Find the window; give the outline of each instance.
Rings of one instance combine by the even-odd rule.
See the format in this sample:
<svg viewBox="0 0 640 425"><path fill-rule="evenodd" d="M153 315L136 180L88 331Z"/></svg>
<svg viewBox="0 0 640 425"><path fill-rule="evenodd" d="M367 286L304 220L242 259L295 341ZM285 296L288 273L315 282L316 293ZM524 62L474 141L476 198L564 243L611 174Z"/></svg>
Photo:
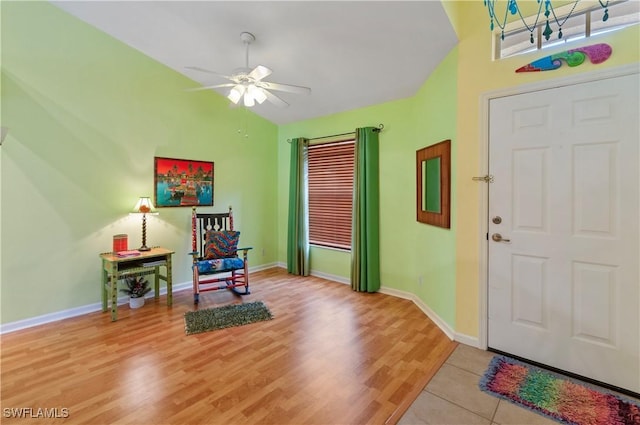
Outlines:
<svg viewBox="0 0 640 425"><path fill-rule="evenodd" d="M610 2L607 21L602 20L604 12L600 6L595 8L572 13L570 17L562 25L562 38L558 38L558 28L551 18L550 23L554 32L547 41L543 33L546 21L542 13L539 19L538 24L532 34L520 20L507 25L504 34L504 41L501 37L501 33L494 34L495 59L505 58L561 45L607 32L615 31L640 22L640 1ZM571 4L556 9L556 13L561 24L571 10ZM531 17L524 20L531 26L531 22L535 21L535 17Z"/></svg>
<svg viewBox="0 0 640 425"><path fill-rule="evenodd" d="M312 145L308 147L308 200L309 222L309 244L351 250L351 238L355 145L355 141L351 139L328 143Z"/></svg>

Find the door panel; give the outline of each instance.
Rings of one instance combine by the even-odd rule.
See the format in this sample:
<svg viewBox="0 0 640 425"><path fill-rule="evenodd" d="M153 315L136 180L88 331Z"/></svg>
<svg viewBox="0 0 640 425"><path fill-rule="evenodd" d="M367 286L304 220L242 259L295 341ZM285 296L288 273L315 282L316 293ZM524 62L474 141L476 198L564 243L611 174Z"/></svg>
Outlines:
<svg viewBox="0 0 640 425"><path fill-rule="evenodd" d="M574 236L617 238L618 234L619 216L616 209L620 202L619 196L618 155L619 143L598 143L574 146L573 159L572 163L573 169L574 202L573 209Z"/></svg>
<svg viewBox="0 0 640 425"><path fill-rule="evenodd" d="M513 150L513 180L512 185L514 189L513 210L514 214L513 221L514 229L532 232L548 233L548 207L549 203L546 178L549 173L549 148L536 148L532 149Z"/></svg>
<svg viewBox="0 0 640 425"><path fill-rule="evenodd" d="M502 234L501 242L488 237L488 337L489 347L640 393L640 347L639 197L640 187L638 74L490 100L489 169L495 180L489 187L489 232ZM496 216L503 218L498 225L490 219Z"/></svg>
<svg viewBox="0 0 640 425"><path fill-rule="evenodd" d="M548 283L546 268L547 259L539 257L520 255L511 255L513 274L512 272L513 281L519 282L519 285L513 287L513 322L519 324L537 328L540 330L544 330L548 328L548 314L546 302L545 302Z"/></svg>
<svg viewBox="0 0 640 425"><path fill-rule="evenodd" d="M574 296L573 303L575 307L573 311L572 319L573 336L582 340L587 343L599 344L615 349L617 344L616 331L616 294L619 290L619 283L616 272L616 267L605 265L573 262L573 290Z"/></svg>

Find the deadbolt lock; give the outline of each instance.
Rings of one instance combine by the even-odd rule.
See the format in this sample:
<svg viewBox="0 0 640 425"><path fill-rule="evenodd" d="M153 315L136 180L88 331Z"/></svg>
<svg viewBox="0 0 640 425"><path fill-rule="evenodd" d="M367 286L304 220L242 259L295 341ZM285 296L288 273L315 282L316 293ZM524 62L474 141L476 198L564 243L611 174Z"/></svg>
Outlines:
<svg viewBox="0 0 640 425"><path fill-rule="evenodd" d="M502 222L502 218L499 216L494 216L492 220L494 224L500 224Z"/></svg>

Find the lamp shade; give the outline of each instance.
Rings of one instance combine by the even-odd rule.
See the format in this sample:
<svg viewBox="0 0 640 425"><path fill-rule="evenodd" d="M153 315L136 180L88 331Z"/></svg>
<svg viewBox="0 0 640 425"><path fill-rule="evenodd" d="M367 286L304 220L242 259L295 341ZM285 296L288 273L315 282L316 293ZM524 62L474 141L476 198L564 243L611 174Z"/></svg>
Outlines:
<svg viewBox="0 0 640 425"><path fill-rule="evenodd" d="M149 197L140 197L138 201L134 207L132 211L134 213L151 213L155 212L155 208L152 202Z"/></svg>

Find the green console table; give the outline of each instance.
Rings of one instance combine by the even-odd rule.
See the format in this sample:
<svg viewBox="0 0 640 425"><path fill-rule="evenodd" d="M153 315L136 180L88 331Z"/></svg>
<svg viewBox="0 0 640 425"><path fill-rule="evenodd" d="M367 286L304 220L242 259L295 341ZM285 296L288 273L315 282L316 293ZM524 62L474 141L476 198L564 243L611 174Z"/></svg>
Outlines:
<svg viewBox="0 0 640 425"><path fill-rule="evenodd" d="M111 302L111 317L112 321L117 321L117 308L118 280L131 276L154 275L154 295L155 299L159 299L159 286L160 280L165 280L167 289L167 305L172 306L172 267L171 262L174 251L159 247L155 247L148 251L141 252L137 256L120 256L115 253L103 253L99 255L102 261L102 277L101 281L102 307L103 312L108 311L108 299L110 290ZM160 274L161 267L165 269L165 274Z"/></svg>

